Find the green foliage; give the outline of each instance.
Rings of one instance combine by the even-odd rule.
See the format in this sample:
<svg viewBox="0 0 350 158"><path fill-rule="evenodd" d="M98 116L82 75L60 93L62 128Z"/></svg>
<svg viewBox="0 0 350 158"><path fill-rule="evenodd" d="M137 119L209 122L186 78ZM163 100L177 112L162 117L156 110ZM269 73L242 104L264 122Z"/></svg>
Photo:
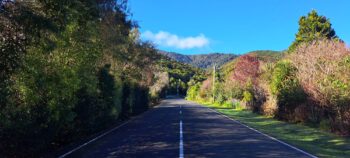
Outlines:
<svg viewBox="0 0 350 158"><path fill-rule="evenodd" d="M152 103L154 103L158 102L160 98L164 98L166 94L165 95L166 87L170 86L169 85L169 76L167 72L158 72L160 73L156 73L154 78L155 78L156 81L154 83L150 88L150 99Z"/></svg>
<svg viewBox="0 0 350 158"><path fill-rule="evenodd" d="M244 91L243 94L242 102L243 101L247 103L254 101L253 100L253 94L252 96L251 92L247 91Z"/></svg>
<svg viewBox="0 0 350 158"><path fill-rule="evenodd" d="M185 95L189 87L188 86L188 82L190 85L192 84L198 80L203 80L203 78L201 74L203 73L202 70L193 67L187 64L185 64L173 61L166 59L161 59L163 60L159 60L158 64L163 70L169 74L169 85L167 89L167 94L177 94L177 88L179 88L179 94L181 95ZM194 77L193 79L191 78Z"/></svg>
<svg viewBox="0 0 350 158"><path fill-rule="evenodd" d="M157 84L156 74L163 70L157 69L157 62L160 58L153 46L148 43L142 43L135 34L138 29L134 29L133 22L128 19L128 13L125 0L106 0L102 1L92 0L59 1L55 0L26 1L4 2L9 4L1 6L0 23L0 80L0 138L2 142L0 146L0 156L17 157L37 157L45 151L62 147L62 146L108 128L119 119L123 119L147 110L150 104L150 87L157 87L153 94L152 101L156 101L166 84ZM186 78L188 74L179 73ZM180 86L185 87L185 82Z"/></svg>
<svg viewBox="0 0 350 158"><path fill-rule="evenodd" d="M214 101L217 103L222 104L228 99L225 98L227 98L225 93L224 90L223 86L225 86L221 83L220 82L219 80L214 86L215 86L213 92L212 92L214 97Z"/></svg>
<svg viewBox="0 0 350 158"><path fill-rule="evenodd" d="M270 81L270 86L272 93L272 94L277 96L280 103L282 104L295 103L299 103L305 100L305 94L302 90L296 77L296 68L288 61L281 61L276 64L272 73L271 82Z"/></svg>
<svg viewBox="0 0 350 158"><path fill-rule="evenodd" d="M299 83L298 78L297 80L296 73L297 69L288 61L282 60L276 64L273 70L270 83L270 87L272 94L276 96L277 97L277 101L279 113L279 115L282 115L286 113L293 113L296 106L297 105L305 101L306 99L306 95L303 90Z"/></svg>
<svg viewBox="0 0 350 158"><path fill-rule="evenodd" d="M296 33L296 38L292 45L289 47L289 51L293 51L302 43L307 42L311 42L316 40L325 39L338 39L334 30L331 25L330 20L323 16L317 14L316 10L312 10L307 16L302 16L299 21L299 29L297 35Z"/></svg>
<svg viewBox="0 0 350 158"><path fill-rule="evenodd" d="M191 100L197 100L200 89L200 83L197 83L197 84L190 86L188 90L187 91L186 99Z"/></svg>
<svg viewBox="0 0 350 158"><path fill-rule="evenodd" d="M255 56L260 60L258 61L270 62L274 62L280 60L283 56L284 55L283 52L279 51L265 50L257 50L259 51L254 51L247 53Z"/></svg>
<svg viewBox="0 0 350 158"><path fill-rule="evenodd" d="M99 86L101 102L101 107L97 110L101 110L101 112L96 116L101 118L100 122L107 122L105 123L111 122L117 120L118 116L121 111L121 93L122 85L121 80L117 80L114 76L110 74L110 65L106 65L105 67L100 70L98 76L99 82Z"/></svg>
<svg viewBox="0 0 350 158"><path fill-rule="evenodd" d="M244 108L241 104L240 102L236 101L232 103L231 104L233 109L238 110L243 110Z"/></svg>
<svg viewBox="0 0 350 158"><path fill-rule="evenodd" d="M229 87L226 88L225 93L227 96L227 98L233 98L241 100L243 97L243 90L240 86L236 85L235 86Z"/></svg>

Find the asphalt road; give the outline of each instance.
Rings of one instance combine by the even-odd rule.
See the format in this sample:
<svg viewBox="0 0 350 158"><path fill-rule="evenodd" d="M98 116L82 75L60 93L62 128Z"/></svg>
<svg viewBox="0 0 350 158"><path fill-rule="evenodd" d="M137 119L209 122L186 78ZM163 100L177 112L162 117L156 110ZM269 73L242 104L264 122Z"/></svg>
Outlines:
<svg viewBox="0 0 350 158"><path fill-rule="evenodd" d="M300 158L310 156L287 145L281 143L242 125L211 110L207 108L186 100L177 98L164 100L160 105L137 117L127 123L98 139L85 145L66 156L71 157L97 158L102 157L118 157L122 158L145 157L153 158L160 157L170 158L179 157L213 157L217 158L230 157L282 157L291 158L295 157Z"/></svg>

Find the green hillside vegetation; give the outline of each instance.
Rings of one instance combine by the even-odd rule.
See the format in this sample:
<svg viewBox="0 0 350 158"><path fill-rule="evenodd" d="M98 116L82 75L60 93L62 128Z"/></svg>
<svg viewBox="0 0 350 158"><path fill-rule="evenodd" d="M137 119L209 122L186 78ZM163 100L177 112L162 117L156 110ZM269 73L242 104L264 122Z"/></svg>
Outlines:
<svg viewBox="0 0 350 158"><path fill-rule="evenodd" d="M165 55L174 60L180 62L192 65L193 66L200 68L210 68L214 66L214 64L218 66L220 66L233 59L237 57L238 56L233 54L213 53L206 54L190 55L185 55L177 53L171 52L159 51L159 53Z"/></svg>
<svg viewBox="0 0 350 158"><path fill-rule="evenodd" d="M288 122L307 124L320 129L342 135L350 135L349 115L350 89L349 79L350 69L350 53L348 47L335 35L335 31L331 27L330 21L326 17L318 15L316 11L312 11L306 16L301 17L299 22L300 28L295 41L291 46L287 53L274 52L270 51L256 51L245 54L224 65L214 74L208 75L205 81L197 83L190 87L187 95L187 99L202 102L211 103L231 108L251 110L256 113L264 115Z"/></svg>
<svg viewBox="0 0 350 158"><path fill-rule="evenodd" d="M257 57L260 61L269 62L274 62L281 59L283 57L284 53L284 52L279 51L263 50L259 50L257 51L253 51L246 54L250 54Z"/></svg>
<svg viewBox="0 0 350 158"><path fill-rule="evenodd" d="M181 95L185 96L188 88L188 83L191 79L195 79L197 81L202 81L206 78L204 78L205 71L187 64L186 64L179 62L174 61L167 58L163 58L165 59L159 61L158 64L163 68L162 70L168 73L169 79L169 83L165 90L166 90L166 95Z"/></svg>

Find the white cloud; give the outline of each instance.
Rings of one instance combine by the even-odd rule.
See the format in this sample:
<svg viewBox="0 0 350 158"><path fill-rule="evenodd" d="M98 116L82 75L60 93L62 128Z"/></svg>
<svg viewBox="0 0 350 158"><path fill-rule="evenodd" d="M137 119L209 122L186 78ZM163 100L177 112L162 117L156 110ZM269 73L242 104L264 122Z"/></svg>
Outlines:
<svg viewBox="0 0 350 158"><path fill-rule="evenodd" d="M154 33L150 31L146 31L142 34L142 38L146 40L149 40L153 42L158 45L162 46L173 47L180 49L181 49L202 48L209 45L209 40L205 35L201 34L195 37L180 37L174 34L172 34L168 32L162 31L157 32L159 33Z"/></svg>

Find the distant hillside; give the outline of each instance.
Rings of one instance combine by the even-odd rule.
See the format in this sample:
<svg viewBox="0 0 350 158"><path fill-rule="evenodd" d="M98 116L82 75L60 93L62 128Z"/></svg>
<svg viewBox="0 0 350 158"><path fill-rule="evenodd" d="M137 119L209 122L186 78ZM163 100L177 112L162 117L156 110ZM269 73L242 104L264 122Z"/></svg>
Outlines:
<svg viewBox="0 0 350 158"><path fill-rule="evenodd" d="M238 56L233 54L213 53L209 54L191 55L185 55L177 53L171 52L159 51L159 53L165 55L174 60L185 63L190 64L197 67L203 68L207 68L212 66L215 64L218 66L220 66L232 60Z"/></svg>
<svg viewBox="0 0 350 158"><path fill-rule="evenodd" d="M267 62L274 62L282 58L284 54L282 53L284 52L279 51L263 50L260 50L256 51L249 52L246 54L250 54L257 57L259 60Z"/></svg>

